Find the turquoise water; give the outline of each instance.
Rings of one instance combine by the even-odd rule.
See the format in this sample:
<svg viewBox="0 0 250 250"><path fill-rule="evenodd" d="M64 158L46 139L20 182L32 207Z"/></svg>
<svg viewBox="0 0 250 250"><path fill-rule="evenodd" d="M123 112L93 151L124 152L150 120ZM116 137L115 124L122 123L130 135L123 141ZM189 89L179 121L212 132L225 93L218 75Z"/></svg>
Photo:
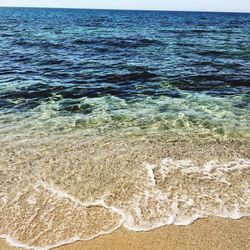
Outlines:
<svg viewBox="0 0 250 250"><path fill-rule="evenodd" d="M30 9L0 8L0 133L27 133L31 131L44 134L80 130L90 133L106 133L111 131L145 133L167 133L176 134L191 133L205 135L242 137L249 136L249 121L250 47L250 14L164 12L110 11L41 9Z"/></svg>

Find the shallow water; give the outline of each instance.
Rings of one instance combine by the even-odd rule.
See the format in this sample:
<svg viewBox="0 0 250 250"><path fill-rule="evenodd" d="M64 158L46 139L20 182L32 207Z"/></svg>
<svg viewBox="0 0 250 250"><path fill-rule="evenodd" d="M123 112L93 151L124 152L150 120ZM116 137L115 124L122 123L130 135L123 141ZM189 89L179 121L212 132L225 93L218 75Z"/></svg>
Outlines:
<svg viewBox="0 0 250 250"><path fill-rule="evenodd" d="M166 224L187 225L199 218L214 216L236 219L249 215L249 176L250 96L250 14L162 12L36 9L0 8L0 187L0 235L14 245L31 249L45 249L71 242L91 239L99 235L109 233L122 226L135 231L149 230Z"/></svg>

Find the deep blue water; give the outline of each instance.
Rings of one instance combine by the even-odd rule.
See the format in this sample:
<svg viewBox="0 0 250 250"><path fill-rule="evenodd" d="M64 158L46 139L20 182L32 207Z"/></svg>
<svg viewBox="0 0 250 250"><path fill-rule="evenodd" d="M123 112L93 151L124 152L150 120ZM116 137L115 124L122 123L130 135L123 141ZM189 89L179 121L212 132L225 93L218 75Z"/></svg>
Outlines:
<svg viewBox="0 0 250 250"><path fill-rule="evenodd" d="M151 122L155 122L160 117L167 113L169 118L174 113L179 114L182 105L185 112L188 105L188 119L211 119L205 113L191 114L203 102L210 105L215 113L218 107L227 107L230 112L229 118L241 119L241 112L245 115L249 107L250 81L250 14L174 12L94 10L59 9L4 8L0 8L0 114L12 114L20 111L24 117L39 113L46 104L55 112L48 119L55 116L73 116L77 113L77 119L84 120L86 116L100 114L100 107L95 106L99 97L102 106L104 97L109 106L109 118L125 121L130 120L127 113L131 105L141 105L146 103L148 108L154 106L160 109L152 111L153 116L159 111L159 116L153 118ZM176 110L168 104L177 102L179 108ZM167 104L162 104L162 99L167 100ZM139 114L134 120L144 116ZM134 113L135 106L130 111ZM149 97L152 102L148 104ZM212 103L217 103L212 108ZM113 101L119 99L119 103ZM198 103L193 101L199 99Z"/></svg>

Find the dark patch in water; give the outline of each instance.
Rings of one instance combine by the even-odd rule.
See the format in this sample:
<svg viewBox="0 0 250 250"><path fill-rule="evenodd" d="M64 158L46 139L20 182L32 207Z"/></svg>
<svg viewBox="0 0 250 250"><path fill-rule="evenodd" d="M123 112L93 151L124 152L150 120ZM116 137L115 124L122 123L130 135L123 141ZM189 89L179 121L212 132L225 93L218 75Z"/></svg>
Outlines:
<svg viewBox="0 0 250 250"><path fill-rule="evenodd" d="M206 50L198 52L199 55L204 56L229 56L229 55L227 51L211 50Z"/></svg>
<svg viewBox="0 0 250 250"><path fill-rule="evenodd" d="M75 113L90 114L94 109L94 107L88 104L82 104L79 102L65 101L67 102L65 102L61 105L59 110L62 111L66 111Z"/></svg>
<svg viewBox="0 0 250 250"><path fill-rule="evenodd" d="M10 108L14 105L12 103L6 100L0 99L0 108Z"/></svg>
<svg viewBox="0 0 250 250"><path fill-rule="evenodd" d="M105 38L101 38L99 39L93 40L81 39L77 39L73 41L73 44L78 45L92 45L99 46L101 45L106 46L110 46L118 48L131 48L146 47L152 45L159 45L163 44L159 41L154 39L144 38L137 38L133 39L129 38L109 38L103 39Z"/></svg>
<svg viewBox="0 0 250 250"><path fill-rule="evenodd" d="M54 93L59 92L66 87L58 86L52 87L48 85L44 84L36 84L29 86L24 88L24 87L21 88L16 90L10 91L8 91L0 93L0 98L3 99L16 99L20 98L27 99L32 99L37 98L41 100L42 99L48 98L52 96L53 96Z"/></svg>
<svg viewBox="0 0 250 250"><path fill-rule="evenodd" d="M53 49L59 48L63 48L64 46L63 44L50 42L44 41L33 41L21 39L22 40L14 41L13 44L15 45L28 48L31 47L39 47L44 49L55 48Z"/></svg>
<svg viewBox="0 0 250 250"><path fill-rule="evenodd" d="M211 32L209 30L199 29L195 29L190 31L191 32L201 34L202 33L206 33Z"/></svg>
<svg viewBox="0 0 250 250"><path fill-rule="evenodd" d="M98 41L92 40L78 39L75 40L71 43L78 45L93 44L94 44Z"/></svg>
<svg viewBox="0 0 250 250"><path fill-rule="evenodd" d="M155 74L145 71L143 72L136 73L122 74L111 74L103 76L101 76L98 78L97 79L111 83L127 82L132 81L142 81L144 82L148 80L153 79L159 76Z"/></svg>
<svg viewBox="0 0 250 250"><path fill-rule="evenodd" d="M41 65L57 65L65 63L64 62L64 60L62 60L54 58L55 59L49 59L43 60L38 63Z"/></svg>

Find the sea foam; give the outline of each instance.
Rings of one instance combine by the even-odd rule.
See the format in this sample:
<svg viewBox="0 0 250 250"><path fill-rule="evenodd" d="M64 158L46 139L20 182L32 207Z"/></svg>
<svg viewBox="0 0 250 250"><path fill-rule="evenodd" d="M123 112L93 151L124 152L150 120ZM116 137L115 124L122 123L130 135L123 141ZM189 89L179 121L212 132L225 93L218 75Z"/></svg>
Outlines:
<svg viewBox="0 0 250 250"><path fill-rule="evenodd" d="M49 249L80 240L89 240L104 234L109 234L122 226L132 231L146 231L166 225L188 225L200 218L211 216L236 219L249 215L250 199L249 181L247 175L250 168L250 160L242 159L221 163L217 161L210 161L201 166L195 165L192 161L165 159L158 164L142 164L146 172L144 183L138 183L138 189L125 203L105 195L101 199L93 201L83 201L61 189L54 184L41 181L34 186L33 192L28 196L17 193L13 200L14 204L13 211L19 211L21 217L26 210L22 207L28 206L30 215L24 217L22 222L16 217L16 228L11 229L11 224L8 220L1 231L1 238L5 238L9 244L22 248L40 250ZM36 231L35 227L48 218L42 231ZM22 240L24 236L22 231L27 232L33 232L32 237ZM81 231L69 232L83 226ZM4 207L9 202L5 199ZM93 221L94 216L99 221ZM71 237L62 238L69 234ZM51 203L44 206L44 202Z"/></svg>

